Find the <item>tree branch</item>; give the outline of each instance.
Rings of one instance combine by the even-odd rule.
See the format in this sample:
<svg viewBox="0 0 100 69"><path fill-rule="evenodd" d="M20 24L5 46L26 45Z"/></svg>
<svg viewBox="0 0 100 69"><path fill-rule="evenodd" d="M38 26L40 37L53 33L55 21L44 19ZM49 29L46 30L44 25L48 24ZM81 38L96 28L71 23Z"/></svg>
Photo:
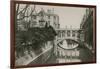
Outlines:
<svg viewBox="0 0 100 69"><path fill-rule="evenodd" d="M26 5L24 9L20 11L19 13L17 13L17 15L21 14L24 11L25 12L26 10L29 7L29 5ZM25 10L25 11L24 10Z"/></svg>

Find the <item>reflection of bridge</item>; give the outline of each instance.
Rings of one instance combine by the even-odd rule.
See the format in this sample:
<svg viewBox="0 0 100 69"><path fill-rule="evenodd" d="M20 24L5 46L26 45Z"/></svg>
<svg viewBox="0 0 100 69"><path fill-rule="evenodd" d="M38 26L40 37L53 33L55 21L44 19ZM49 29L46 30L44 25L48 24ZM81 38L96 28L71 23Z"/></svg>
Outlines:
<svg viewBox="0 0 100 69"><path fill-rule="evenodd" d="M54 52L57 57L57 60L59 64L61 62L62 63L66 62L64 63L69 62L80 62L85 60L86 62L88 58L88 61L91 56L91 55L87 54L90 56L88 57L83 54L86 53L84 54L89 53L90 53L87 49L86 47L86 51L84 48L80 48L81 46L79 45L81 45L79 40L80 38L79 39L80 33L80 31L83 31L79 29L56 29L57 34L55 42L55 47ZM64 40L70 42L70 40L72 44L68 45L72 47L70 48L67 47L66 49L63 47L59 46L59 43L64 43L63 42ZM67 44L64 45L67 46ZM75 43L73 43L74 41ZM63 44L60 44L61 45ZM76 44L76 47L75 45Z"/></svg>
<svg viewBox="0 0 100 69"><path fill-rule="evenodd" d="M75 62L76 61L76 62L80 62L80 59L78 59L80 53L79 53L79 50L77 50L77 46L79 46L79 45L77 45L75 46L75 43L79 44L78 38L79 39L78 36L79 36L79 29L56 29L56 32L57 32L56 40L55 40L55 49L54 52L56 56L58 57L57 59L59 64L59 62L68 62L70 60L70 63L71 61ZM65 41L71 41L72 44L69 45L70 46L70 48L67 47L65 50L63 47L59 46L59 43L62 43L65 40ZM63 46L68 46L67 44ZM72 58L75 60L72 60ZM74 42L76 42L74 43ZM67 60L68 60L68 61Z"/></svg>

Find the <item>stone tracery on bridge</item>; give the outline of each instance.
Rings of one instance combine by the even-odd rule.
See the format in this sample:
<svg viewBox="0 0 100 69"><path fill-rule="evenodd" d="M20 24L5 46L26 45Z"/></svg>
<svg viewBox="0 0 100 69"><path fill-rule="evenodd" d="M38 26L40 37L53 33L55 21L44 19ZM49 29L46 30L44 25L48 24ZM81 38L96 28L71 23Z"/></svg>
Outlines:
<svg viewBox="0 0 100 69"><path fill-rule="evenodd" d="M73 40L78 41L79 37L79 29L74 29L70 28L72 29L68 29L64 28L66 29L62 28L64 29L58 28L60 29L55 29L57 34L56 39L56 43L58 43L62 40L66 39L70 39Z"/></svg>

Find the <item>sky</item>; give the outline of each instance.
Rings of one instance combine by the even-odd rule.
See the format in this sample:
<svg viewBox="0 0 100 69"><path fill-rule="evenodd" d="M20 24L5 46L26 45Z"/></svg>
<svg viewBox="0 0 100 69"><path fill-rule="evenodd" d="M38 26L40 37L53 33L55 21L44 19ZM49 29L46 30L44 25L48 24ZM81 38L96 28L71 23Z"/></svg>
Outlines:
<svg viewBox="0 0 100 69"><path fill-rule="evenodd" d="M80 24L82 21L83 16L85 13L86 8L78 7L73 7L61 6L57 6L43 5L36 5L36 10L38 13L41 9L42 8L46 11L49 9L53 10L54 8L54 12L53 13L58 15L59 17L60 28L71 28L69 27L74 28L80 28ZM32 8L34 5L31 5Z"/></svg>

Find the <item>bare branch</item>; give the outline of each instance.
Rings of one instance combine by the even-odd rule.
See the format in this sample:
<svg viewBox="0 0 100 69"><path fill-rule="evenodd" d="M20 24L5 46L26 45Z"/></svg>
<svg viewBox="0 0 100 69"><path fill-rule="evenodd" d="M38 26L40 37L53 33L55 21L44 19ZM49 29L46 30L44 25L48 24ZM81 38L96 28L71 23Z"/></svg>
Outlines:
<svg viewBox="0 0 100 69"><path fill-rule="evenodd" d="M32 14L35 10L35 6L34 4L34 9L31 11L30 15L25 16L25 13L28 7L28 6L25 7L23 11L25 12L20 12L20 14L23 14L23 17L16 20L23 20L26 16L27 18L31 16L32 16Z"/></svg>
<svg viewBox="0 0 100 69"><path fill-rule="evenodd" d="M26 17L28 18L29 16L25 16L25 15L21 18L16 20L22 20Z"/></svg>
<svg viewBox="0 0 100 69"><path fill-rule="evenodd" d="M25 8L18 13L16 14L18 15L22 13L24 11L25 13L26 9L30 6L28 5L26 5Z"/></svg>
<svg viewBox="0 0 100 69"><path fill-rule="evenodd" d="M18 14L19 9L19 5L18 3L16 13Z"/></svg>
<svg viewBox="0 0 100 69"><path fill-rule="evenodd" d="M35 10L36 6L34 4L34 7L30 14L31 17L32 14Z"/></svg>

